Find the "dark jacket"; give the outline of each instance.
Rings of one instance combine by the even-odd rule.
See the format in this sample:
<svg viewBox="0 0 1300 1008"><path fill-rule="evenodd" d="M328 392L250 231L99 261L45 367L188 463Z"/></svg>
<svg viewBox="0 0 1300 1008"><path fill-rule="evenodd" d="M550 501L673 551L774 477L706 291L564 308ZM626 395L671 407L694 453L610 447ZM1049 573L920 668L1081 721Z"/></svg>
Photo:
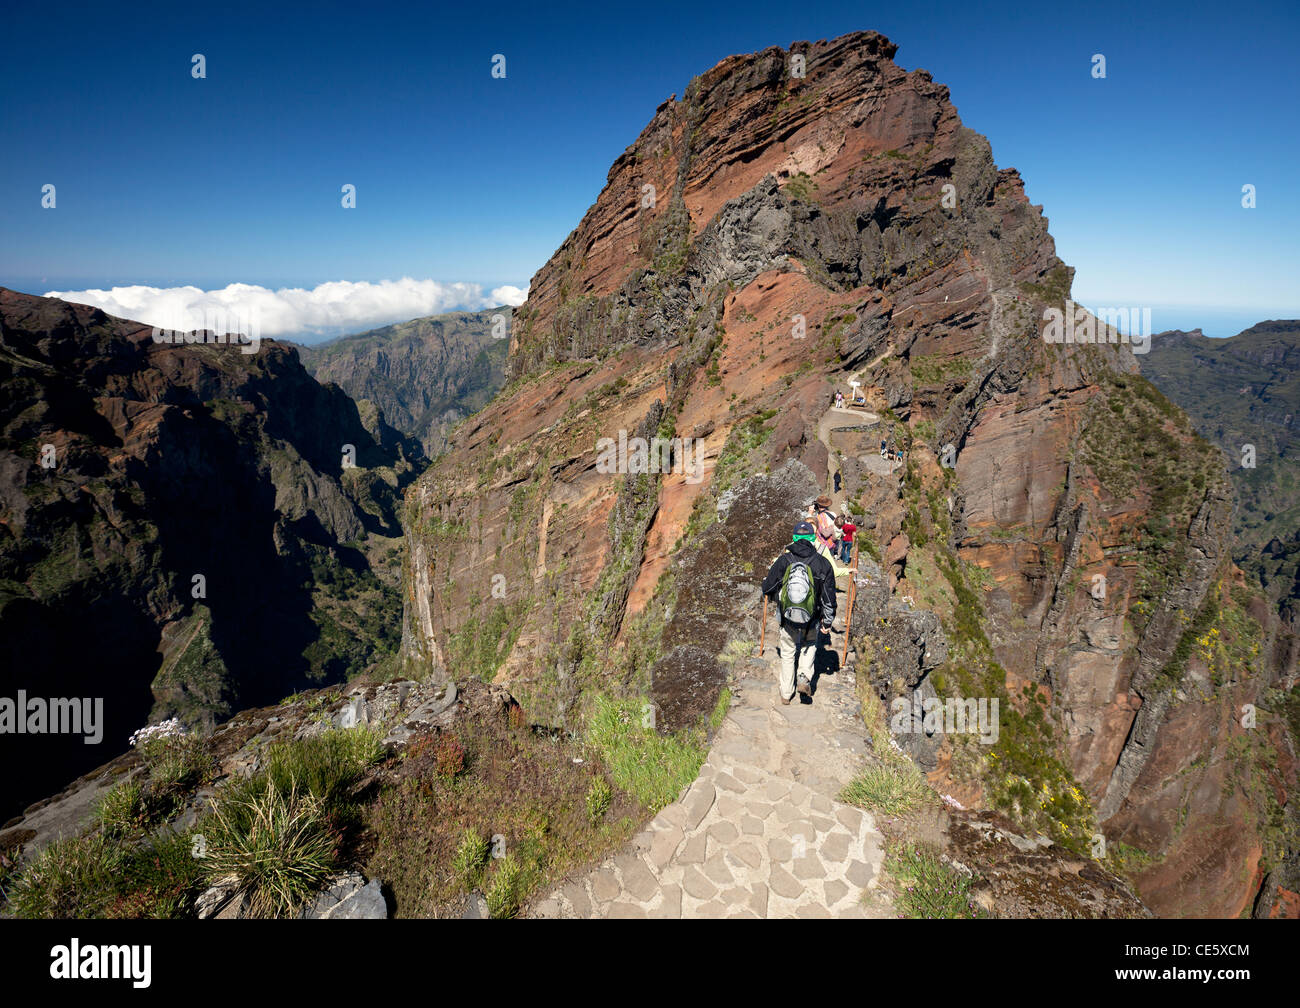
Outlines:
<svg viewBox="0 0 1300 1008"><path fill-rule="evenodd" d="M775 562L762 583L762 593L779 603L780 590L786 569L793 557L806 562L810 568L817 588L817 596L814 612L814 622L828 623L833 621L836 611L836 589L834 571L831 563L807 541L794 542Z"/></svg>

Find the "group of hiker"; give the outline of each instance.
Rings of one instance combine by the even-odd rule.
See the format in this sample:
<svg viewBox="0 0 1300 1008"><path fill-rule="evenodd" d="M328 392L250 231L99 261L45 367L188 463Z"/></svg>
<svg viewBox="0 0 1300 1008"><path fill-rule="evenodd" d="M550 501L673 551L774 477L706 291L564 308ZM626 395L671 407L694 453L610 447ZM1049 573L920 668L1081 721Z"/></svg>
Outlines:
<svg viewBox="0 0 1300 1008"><path fill-rule="evenodd" d="M855 388L853 394L852 405L861 406L866 404L866 398L859 389ZM837 391L834 396L833 401L833 405L837 408L844 409L846 405L846 400L842 391Z"/></svg>
<svg viewBox="0 0 1300 1008"><path fill-rule="evenodd" d="M857 525L847 516L834 514L831 497L821 495L809 506L807 515L794 526L790 543L769 569L761 587L766 621L766 600L774 602L779 626L778 647L779 658L778 699L783 706L791 703L796 693L811 697L818 645L833 629L837 607L835 578L838 564L851 567ZM894 465L903 463L903 451L882 437L880 455ZM836 391L832 400L833 407L844 409L846 402L844 392ZM860 389L854 386L852 405L863 405L866 401ZM840 491L842 473L834 472L836 493Z"/></svg>
<svg viewBox="0 0 1300 1008"><path fill-rule="evenodd" d="M851 562L854 535L858 527L845 517L836 515L830 508L831 502L829 497L821 496L810 506L808 518L816 526L816 542L818 550L832 560L838 560L845 565Z"/></svg>
<svg viewBox="0 0 1300 1008"><path fill-rule="evenodd" d="M830 634L836 613L835 558L847 565L851 561L856 524L832 512L830 498L822 495L810 506L807 518L794 526L791 543L772 565L762 584L761 593L775 602L779 626L778 651L780 662L778 685L780 704L789 705L796 693L811 696L816 653L822 634Z"/></svg>

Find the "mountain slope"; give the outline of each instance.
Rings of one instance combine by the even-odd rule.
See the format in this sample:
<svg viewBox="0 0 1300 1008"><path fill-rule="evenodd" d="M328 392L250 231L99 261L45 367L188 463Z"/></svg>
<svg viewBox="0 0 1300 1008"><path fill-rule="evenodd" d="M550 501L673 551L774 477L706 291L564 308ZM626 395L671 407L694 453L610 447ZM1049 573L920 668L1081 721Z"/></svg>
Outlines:
<svg viewBox="0 0 1300 1008"><path fill-rule="evenodd" d="M1209 339L1199 332L1170 331L1153 338L1153 352L1142 360L1143 373L1192 418L1199 432L1224 452L1240 505L1234 520L1237 563L1260 579L1294 626L1300 614L1300 435L1300 320L1262 322L1228 339Z"/></svg>
<svg viewBox="0 0 1300 1008"><path fill-rule="evenodd" d="M1270 766L1293 745L1274 716L1266 730L1242 729L1233 714L1277 679L1276 648L1251 649L1267 613L1241 589L1226 551L1233 495L1216 453L1147 381L1118 334L1099 325L1101 344L1060 346L1044 338L1046 310L1065 310L1072 278L1014 170L997 168L987 141L962 125L945 87L894 64L895 45L873 32L726 59L667 102L614 165L596 202L538 275L513 319L507 389L453 434L450 452L408 491L405 655L437 672L506 682L534 720L580 731L595 694L642 696L661 728L687 726L708 711L728 675L724 656L759 636L757 581L818 489L852 498L880 567L853 609L856 674L885 703L957 695L1001 702L1000 740L990 746L926 732L901 741L934 782L974 806L995 809L1067 849L1085 852L1104 839L1157 913L1236 914L1255 896L1259 864L1278 865L1288 852L1276 796L1293 786L1294 771L1270 793ZM858 379L879 419L842 420L830 452L818 435L832 391ZM676 437L659 466L607 471L602 443ZM905 448L906 468L876 472L870 457L880 436Z"/></svg>
<svg viewBox="0 0 1300 1008"><path fill-rule="evenodd" d="M399 493L423 459L418 445L395 432L373 410L366 418L338 387L318 385L303 369L293 349L266 341L257 354L245 355L235 344L156 344L149 328L89 307L0 290L0 696L104 697L105 747L118 752L150 715L210 724L241 707L277 699L308 682L339 681L396 650L400 615L396 581ZM3 736L0 744L19 745L31 774L5 791L8 809L47 792L103 758L78 738ZM343 469L345 445L355 451L356 468Z"/></svg>
<svg viewBox="0 0 1300 1008"><path fill-rule="evenodd" d="M429 457L434 457L445 447L447 430L459 420L483 407L504 383L505 338L512 309L504 307L475 312L454 312L422 318L336 339L320 345L298 347L303 364L319 382L335 382L355 400L373 402L392 426L418 439Z"/></svg>

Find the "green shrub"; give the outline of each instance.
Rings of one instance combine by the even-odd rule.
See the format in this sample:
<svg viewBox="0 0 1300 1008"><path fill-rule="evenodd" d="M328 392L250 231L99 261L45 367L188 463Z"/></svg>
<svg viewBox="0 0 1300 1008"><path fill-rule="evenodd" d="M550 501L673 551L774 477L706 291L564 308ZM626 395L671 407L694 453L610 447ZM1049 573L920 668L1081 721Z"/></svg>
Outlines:
<svg viewBox="0 0 1300 1008"><path fill-rule="evenodd" d="M348 801L350 791L367 769L385 758L379 732L367 727L359 726L351 729L333 729L317 736L274 745L268 749L265 761L265 777L282 796L296 790L309 794L321 800L326 813L338 813Z"/></svg>
<svg viewBox="0 0 1300 1008"><path fill-rule="evenodd" d="M187 916L203 877L202 861L194 857L193 833L164 830L147 839L143 844L132 844L122 841L126 852L120 873L113 890L113 895L105 910L105 916L117 918L177 918Z"/></svg>
<svg viewBox="0 0 1300 1008"><path fill-rule="evenodd" d="M485 895L491 919L515 918L520 908L522 893L522 871L519 863L513 855L509 855L498 860L489 880Z"/></svg>
<svg viewBox="0 0 1300 1008"><path fill-rule="evenodd" d="M490 853L490 843L475 830L471 828L464 832L452 862L452 873L465 890L472 890L480 885Z"/></svg>
<svg viewBox="0 0 1300 1008"><path fill-rule="evenodd" d="M9 892L9 907L20 918L60 919L98 916L107 896L114 889L114 880L123 862L122 849L108 835L96 830L83 836L59 839L47 846L18 876Z"/></svg>
<svg viewBox="0 0 1300 1008"><path fill-rule="evenodd" d="M8 892L9 910L19 918L69 919L142 917L167 919L185 915L202 874L199 861L192 857L190 835L167 832L131 844L97 829L80 836L57 840L42 851L33 862L19 872Z"/></svg>

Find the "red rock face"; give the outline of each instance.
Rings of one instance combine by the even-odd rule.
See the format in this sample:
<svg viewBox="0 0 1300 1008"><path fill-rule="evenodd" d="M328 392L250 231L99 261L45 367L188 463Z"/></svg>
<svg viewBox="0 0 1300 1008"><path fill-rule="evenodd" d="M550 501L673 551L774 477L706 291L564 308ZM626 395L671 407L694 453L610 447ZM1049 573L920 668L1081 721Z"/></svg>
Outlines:
<svg viewBox="0 0 1300 1008"><path fill-rule="evenodd" d="M919 595L933 559L904 528L910 505L897 475L875 476L850 457L884 430L904 442L920 483L948 499L949 551L984 576L980 615L1011 692L1030 684L1049 698L1062 758L1095 808L1106 837L1141 835L1141 848L1165 867L1142 875L1143 895L1158 912L1235 913L1249 897L1258 843L1244 810L1249 801L1213 765L1229 689L1204 710L1176 688L1187 662L1178 644L1230 567L1223 550L1232 498L1211 454L1169 404L1137 379L1133 355L1120 343L1058 347L1041 339L1045 308L1065 305L1072 277L1015 171L995 167L988 142L962 125L944 87L894 64L895 45L873 32L726 59L667 102L614 165L596 202L531 284L529 300L513 315L508 389L453 436L451 451L411 493L407 644L411 656L504 679L537 720L573 725L587 691L660 685L680 671L706 710L717 688L700 654L751 628L754 584L808 501L793 489L772 528L713 524L742 478L795 461L820 485L835 467L866 506L889 588ZM598 439L642 429L698 439L698 479L674 471L641 484L598 471ZM834 434L830 456L817 428L833 391L855 375L887 418L872 434ZM682 597L708 611L708 587L697 583L700 550L713 551L716 594L730 599L730 631L709 611L685 632ZM485 626L514 626L487 661L468 644ZM1200 877L1179 869L1213 849L1216 863ZM669 689L665 705L687 721L694 713ZM982 788L949 781L949 793L980 794ZM954 461L956 482L945 482L943 457ZM1176 790L1188 812L1168 815ZM1214 823L1237 826L1229 843ZM790 76L797 55L807 73Z"/></svg>

